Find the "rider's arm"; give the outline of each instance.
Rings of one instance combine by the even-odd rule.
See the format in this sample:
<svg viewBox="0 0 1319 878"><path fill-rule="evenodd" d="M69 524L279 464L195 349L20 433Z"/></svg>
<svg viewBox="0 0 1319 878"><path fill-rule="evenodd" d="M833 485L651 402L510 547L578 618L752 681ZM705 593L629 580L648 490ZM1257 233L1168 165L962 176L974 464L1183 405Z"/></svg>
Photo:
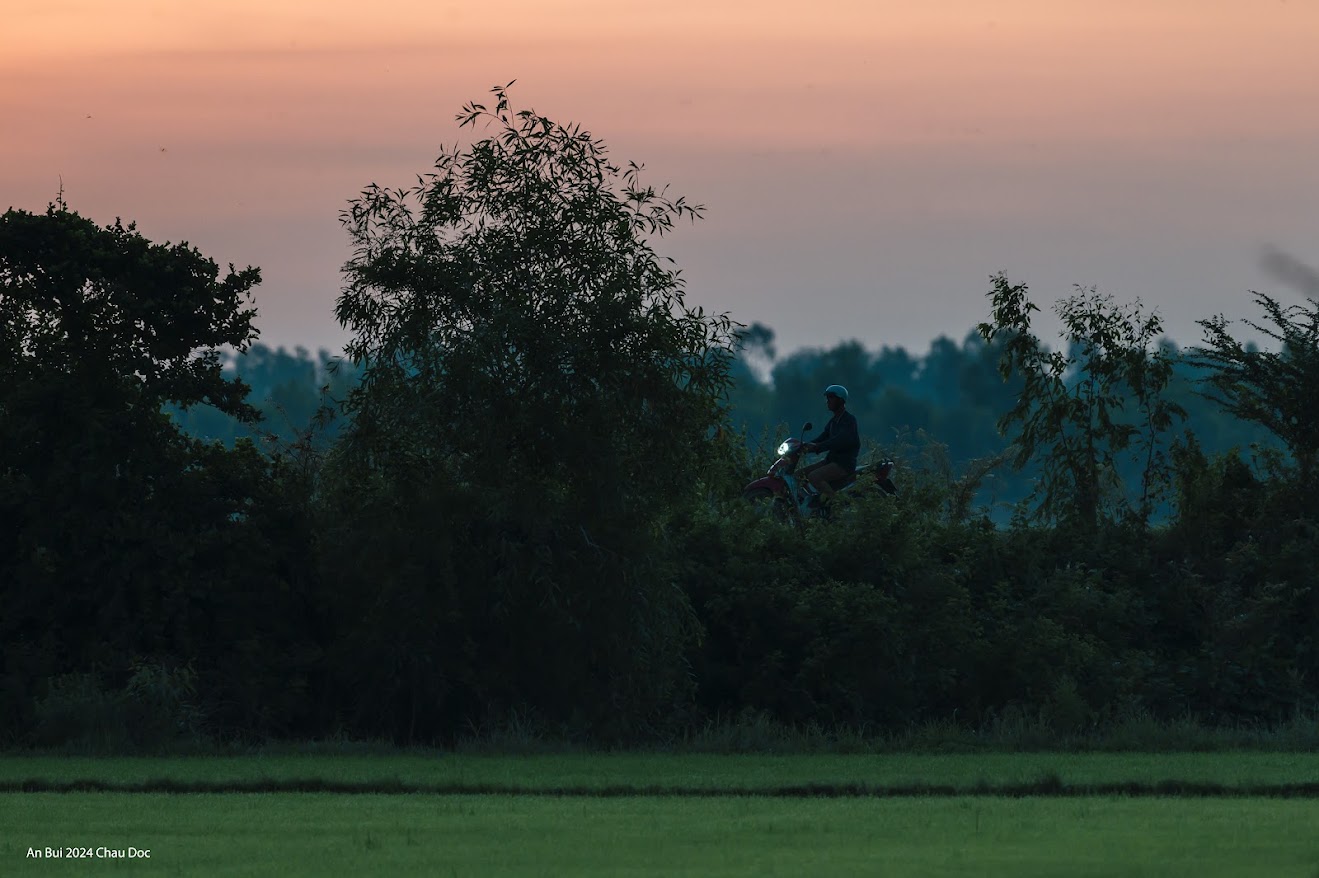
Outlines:
<svg viewBox="0 0 1319 878"><path fill-rule="evenodd" d="M836 421L831 421L829 426L814 443L817 451L834 451L846 453L859 451L860 445L858 427L856 418L847 412L847 416L840 418ZM824 440L825 432L830 434L828 438Z"/></svg>

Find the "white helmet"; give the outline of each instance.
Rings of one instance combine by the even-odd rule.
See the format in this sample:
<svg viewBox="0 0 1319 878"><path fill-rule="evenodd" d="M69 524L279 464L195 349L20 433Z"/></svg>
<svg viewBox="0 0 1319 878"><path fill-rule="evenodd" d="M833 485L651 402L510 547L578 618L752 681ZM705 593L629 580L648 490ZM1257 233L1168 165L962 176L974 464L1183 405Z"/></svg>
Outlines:
<svg viewBox="0 0 1319 878"><path fill-rule="evenodd" d="M848 392L846 388L840 385L834 384L825 388L824 393L825 396L834 395L846 402L848 398Z"/></svg>

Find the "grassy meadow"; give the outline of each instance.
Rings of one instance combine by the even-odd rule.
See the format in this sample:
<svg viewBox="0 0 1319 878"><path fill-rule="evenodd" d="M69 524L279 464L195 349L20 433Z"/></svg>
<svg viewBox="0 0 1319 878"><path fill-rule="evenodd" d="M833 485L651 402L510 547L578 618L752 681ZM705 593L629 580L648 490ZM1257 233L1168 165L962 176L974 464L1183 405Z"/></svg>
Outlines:
<svg viewBox="0 0 1319 878"><path fill-rule="evenodd" d="M417 751L390 755L291 754L161 758L97 758L14 755L0 759L0 875L701 875L728 876L797 875L1195 875L1319 876L1319 753L741 755L632 753L498 756ZM90 848L91 858L28 856L28 850ZM97 858L96 849L118 850L150 850L150 858ZM184 792L149 791L167 783Z"/></svg>
<svg viewBox="0 0 1319 878"><path fill-rule="evenodd" d="M706 875L710 876L821 875L1102 875L1219 876L1262 875L1313 878L1319 868L1319 804L1316 800L948 797L819 799L733 796L690 799L664 797L466 796L294 794L209 794L37 793L0 796L0 864L5 875L387 875L502 876ZM25 848L70 845L151 851L150 859L119 860L28 859Z"/></svg>
<svg viewBox="0 0 1319 878"><path fill-rule="evenodd" d="M320 786L352 792L377 792L611 794L707 794L864 795L936 792L961 794L1099 792L1112 789L1134 794L1199 790L1201 794L1319 795L1319 752L1105 753L925 753L776 755L754 754L589 753L509 755L464 754L422 750L388 754L291 754L159 757L0 756L0 790L52 790L151 791L151 787L197 791L299 791Z"/></svg>

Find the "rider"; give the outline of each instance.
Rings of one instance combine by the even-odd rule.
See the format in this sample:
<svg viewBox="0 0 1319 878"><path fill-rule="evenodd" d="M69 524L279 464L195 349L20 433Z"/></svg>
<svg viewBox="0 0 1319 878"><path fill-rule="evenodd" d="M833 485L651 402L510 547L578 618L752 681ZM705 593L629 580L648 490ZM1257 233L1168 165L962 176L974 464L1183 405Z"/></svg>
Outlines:
<svg viewBox="0 0 1319 878"><path fill-rule="evenodd" d="M835 491L832 482L847 478L855 472L860 444L857 418L846 410L848 391L844 387L835 384L827 387L824 392L826 403L833 416L819 436L804 444L805 451L814 452L823 451L828 453L825 459L804 468L802 472L826 502L833 498Z"/></svg>

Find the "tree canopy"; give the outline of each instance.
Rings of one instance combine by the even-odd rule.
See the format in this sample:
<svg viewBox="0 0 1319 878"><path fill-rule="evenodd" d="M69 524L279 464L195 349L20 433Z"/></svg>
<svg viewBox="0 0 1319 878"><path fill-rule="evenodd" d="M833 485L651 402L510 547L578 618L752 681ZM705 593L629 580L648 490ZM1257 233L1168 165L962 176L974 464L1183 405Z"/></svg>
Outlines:
<svg viewBox="0 0 1319 878"><path fill-rule="evenodd" d="M248 444L230 450L185 436L161 407L206 402L245 422L255 418L242 382L221 375L219 346L244 347L255 337L248 291L260 278L255 268L221 275L215 263L187 245L155 245L120 221L103 228L60 205L38 215L12 209L0 217L0 515L0 632L5 680L32 681L95 668L123 675L132 661L185 662L201 659L214 669L218 634L230 620L227 595L261 581L262 561L280 554L253 552L251 516L263 517L269 464ZM31 710L23 684L0 689L0 712Z"/></svg>
<svg viewBox="0 0 1319 878"><path fill-rule="evenodd" d="M457 117L461 127L484 133L468 146L441 151L433 169L408 190L368 186L341 217L354 245L336 315L354 337L346 349L363 374L346 407L351 421L332 463L354 491L344 495L343 520L355 522L337 543L349 552L376 538L425 547L396 562L372 554L394 580L391 593L363 593L363 612L394 613L424 605L435 622L421 627L399 620L405 635L374 646L417 675L422 648L441 642L450 658L433 688L401 694L409 711L449 709L456 698L495 706L549 709L567 687L596 687L604 721L633 722L682 684L674 660L690 631L690 612L673 579L674 552L663 536L665 523L698 497L699 467L724 414L734 339L730 320L686 306L682 276L654 251L652 240L702 209L641 181L641 165L612 163L604 143L581 128L510 106L507 87L499 87L490 106L470 102ZM447 619L493 617L505 626L498 639L448 627Z"/></svg>

